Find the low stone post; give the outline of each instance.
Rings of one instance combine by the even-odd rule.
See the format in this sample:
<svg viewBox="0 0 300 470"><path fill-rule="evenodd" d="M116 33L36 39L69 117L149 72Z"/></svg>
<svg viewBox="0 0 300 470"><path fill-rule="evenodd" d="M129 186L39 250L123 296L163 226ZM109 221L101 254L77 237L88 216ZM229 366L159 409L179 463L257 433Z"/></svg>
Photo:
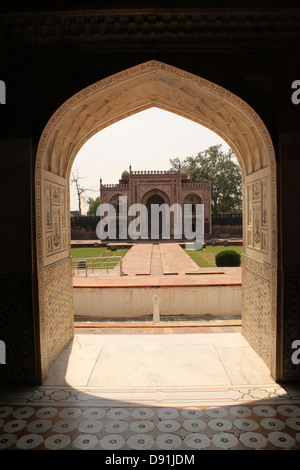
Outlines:
<svg viewBox="0 0 300 470"><path fill-rule="evenodd" d="M156 293L153 298L153 323L159 323L160 321L160 315L159 304L159 300L160 300L158 295Z"/></svg>

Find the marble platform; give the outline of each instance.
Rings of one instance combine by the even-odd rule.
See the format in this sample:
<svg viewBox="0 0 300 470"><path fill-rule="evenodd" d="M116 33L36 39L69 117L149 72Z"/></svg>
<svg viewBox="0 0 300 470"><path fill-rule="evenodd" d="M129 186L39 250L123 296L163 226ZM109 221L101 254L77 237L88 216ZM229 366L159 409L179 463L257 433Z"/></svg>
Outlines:
<svg viewBox="0 0 300 470"><path fill-rule="evenodd" d="M269 374L267 367L250 346L241 333L184 334L158 335L153 334L135 335L115 335L77 334L50 369L45 385L51 385L79 387L93 387L115 389L159 388L217 386L249 385L264 384L274 385L274 381Z"/></svg>

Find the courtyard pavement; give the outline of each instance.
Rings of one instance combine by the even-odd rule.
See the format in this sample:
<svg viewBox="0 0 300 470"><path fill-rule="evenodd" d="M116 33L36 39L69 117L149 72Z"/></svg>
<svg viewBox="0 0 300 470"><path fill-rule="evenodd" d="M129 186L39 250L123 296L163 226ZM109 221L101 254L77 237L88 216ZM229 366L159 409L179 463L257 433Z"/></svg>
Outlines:
<svg viewBox="0 0 300 470"><path fill-rule="evenodd" d="M168 286L187 286L191 285L196 286L227 286L229 285L240 286L242 281L242 267L222 268L212 267L200 268L180 246L178 243L162 243L158 244L144 243L135 245L127 252L122 261L122 268L124 276L119 275L120 270L118 266L111 271L110 275L104 276L98 276L97 273L92 274L73 277L73 287L95 287L99 286L124 287L128 286L133 287L151 286L155 285Z"/></svg>
<svg viewBox="0 0 300 470"><path fill-rule="evenodd" d="M78 333L53 365L43 387L15 387L11 390L3 390L0 394L0 450L30 449L39 450L100 450L109 452L132 451L125 454L130 456L131 452L146 451L141 457L146 460L148 454L157 455L163 451L174 451L181 456L186 451L209 450L280 450L300 449L300 388L285 387L274 382L263 363L239 332L228 333L180 334L126 334L126 328L115 335Z"/></svg>
<svg viewBox="0 0 300 470"><path fill-rule="evenodd" d="M0 450L102 450L119 457L122 450L134 452L146 451L146 455L158 455L163 451L175 451L178 456L187 451L210 450L273 450L300 449L300 387L276 383L270 375L267 367L241 334L241 320L216 321L163 322L156 324L109 322L75 322L75 336L52 365L42 386L31 386L4 388L0 391ZM73 277L74 286L93 286L206 285L241 285L241 268L199 268L178 245L141 245L133 246L124 259L125 276ZM143 462L148 461L143 452Z"/></svg>

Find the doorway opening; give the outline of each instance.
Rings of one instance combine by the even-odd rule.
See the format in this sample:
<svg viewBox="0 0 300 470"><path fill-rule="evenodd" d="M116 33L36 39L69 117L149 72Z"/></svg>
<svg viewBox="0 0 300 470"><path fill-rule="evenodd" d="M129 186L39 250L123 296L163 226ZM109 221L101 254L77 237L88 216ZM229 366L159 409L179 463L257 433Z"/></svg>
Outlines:
<svg viewBox="0 0 300 470"><path fill-rule="evenodd" d="M188 118L212 130L222 137L234 151L241 168L243 184L243 231L244 249L242 259L243 280L242 289L242 304L243 334L270 370L273 377L278 379L280 359L277 354L277 305L276 300L277 278L277 251L276 168L274 150L269 134L263 123L252 108L237 96L206 80L157 61L150 61L103 80L87 88L61 106L50 120L43 133L38 147L35 178L36 188L37 243L42 374L46 378L49 367L74 335L72 269L70 245L70 228L67 218L70 202L69 181L72 164L79 150L90 137L111 124L145 109L157 107Z"/></svg>
<svg viewBox="0 0 300 470"><path fill-rule="evenodd" d="M229 146L216 134L197 123L159 108L151 108L120 121L94 135L81 149L73 164L87 187L97 187L100 178L100 197L98 191L86 207L88 216L71 218L71 239L74 270L74 310L77 327L80 321L91 327L108 325L131 328L133 320L139 327L151 327L154 309L159 312L160 323L154 327L176 327L177 332L185 326L183 321L192 327L220 325L241 326L241 275L240 258L235 269L216 268L215 257L219 251L234 251L240 255L243 249L242 226L232 226L231 218L242 205L240 168ZM128 230L132 222L126 215L135 205L138 214L142 208L146 212L145 230L140 230L141 219L134 225L139 238L130 238L135 234ZM95 225L100 223L94 205L96 198L104 221L112 224L111 238L107 237L107 230L99 240ZM212 224L212 213L220 209L227 225ZM107 262L107 258L116 259L126 247L130 249L120 261L121 269ZM80 239L72 228L77 219L84 219ZM195 243L195 233L202 220L203 243ZM85 231L86 221L90 219L94 207L94 231ZM77 208L77 190L71 186L71 208ZM198 208L204 206L204 217L199 217ZM187 238L186 228L191 228L192 238ZM94 290L87 291L91 277ZM125 212L122 208L122 197L126 200ZM83 269L77 269L76 263L83 263ZM185 215L186 207L191 208L189 216ZM107 285L117 290L109 290L111 298L108 294ZM111 221L105 213L111 211ZM114 165L104 165L109 161L113 161ZM224 209L234 213L224 214ZM85 250L87 259L82 259ZM126 282L128 290L123 289ZM156 295L157 305L153 300ZM96 276L98 280L96 291Z"/></svg>
<svg viewBox="0 0 300 470"><path fill-rule="evenodd" d="M146 199L146 205L148 216L148 235L151 240L151 235L152 223L151 225L152 217L151 218L152 211L152 206L156 205L160 206L164 204L168 204L165 197L164 199L161 194L154 194L149 196ZM163 234L163 216L161 212L159 213L158 228L158 233L159 239L161 239Z"/></svg>

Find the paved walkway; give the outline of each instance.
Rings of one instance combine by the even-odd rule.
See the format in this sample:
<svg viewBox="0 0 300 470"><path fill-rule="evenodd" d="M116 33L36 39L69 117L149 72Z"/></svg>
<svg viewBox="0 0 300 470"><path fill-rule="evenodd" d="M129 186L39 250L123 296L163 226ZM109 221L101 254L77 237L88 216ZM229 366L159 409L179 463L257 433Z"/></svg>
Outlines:
<svg viewBox="0 0 300 470"><path fill-rule="evenodd" d="M150 276L156 275L160 276L164 274L163 269L161 255L160 245L154 245L152 246L151 263Z"/></svg>
<svg viewBox="0 0 300 470"><path fill-rule="evenodd" d="M137 244L132 247L123 259L123 272L127 275L169 275L173 274L178 275L194 274L202 272L198 266L182 248L176 243L162 243L158 244L146 243L144 244Z"/></svg>
<svg viewBox="0 0 300 470"><path fill-rule="evenodd" d="M160 254L161 258L162 268L164 275L176 274L179 275L196 274L201 272L201 269L182 248L177 244L160 244Z"/></svg>
<svg viewBox="0 0 300 470"><path fill-rule="evenodd" d="M173 243L166 243L154 244L146 243L144 244L136 244L127 252L122 261L122 270L125 276L119 277L119 267L114 268L109 276L74 276L73 281L73 287L95 287L99 286L108 287L134 287L158 285L163 286L226 286L230 285L235 286L240 286L242 279L242 271L240 267L232 268L220 268L214 267L200 268L180 246L179 244Z"/></svg>
<svg viewBox="0 0 300 470"><path fill-rule="evenodd" d="M122 272L128 276L143 275L150 275L151 269L152 244L135 244L125 255L122 260Z"/></svg>

